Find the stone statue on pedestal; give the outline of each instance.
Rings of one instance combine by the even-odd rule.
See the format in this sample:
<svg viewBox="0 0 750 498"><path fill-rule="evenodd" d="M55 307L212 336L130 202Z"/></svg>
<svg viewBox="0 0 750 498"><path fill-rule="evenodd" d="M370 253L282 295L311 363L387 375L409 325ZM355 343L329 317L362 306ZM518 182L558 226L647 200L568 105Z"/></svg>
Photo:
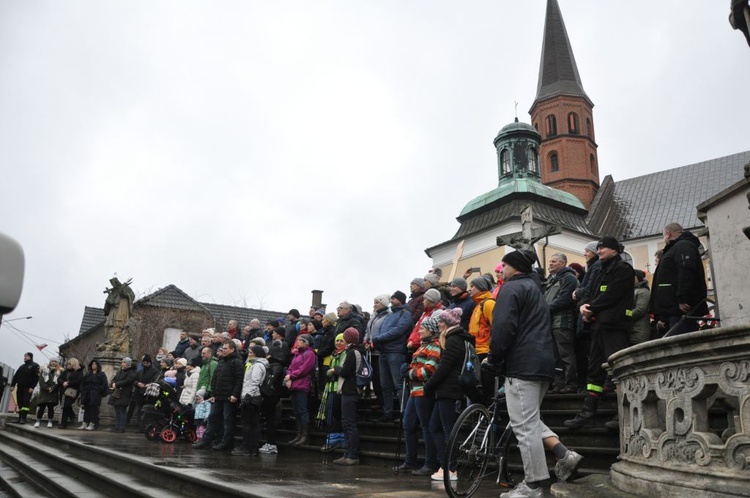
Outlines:
<svg viewBox="0 0 750 498"><path fill-rule="evenodd" d="M106 316L105 327L105 342L97 345L97 351L108 351L124 353L129 353L131 349L132 336L135 326L134 320L131 316L135 295L129 285L133 279L127 280L123 285L116 276L109 280L112 288L106 288L104 292L107 296L104 308L104 312Z"/></svg>

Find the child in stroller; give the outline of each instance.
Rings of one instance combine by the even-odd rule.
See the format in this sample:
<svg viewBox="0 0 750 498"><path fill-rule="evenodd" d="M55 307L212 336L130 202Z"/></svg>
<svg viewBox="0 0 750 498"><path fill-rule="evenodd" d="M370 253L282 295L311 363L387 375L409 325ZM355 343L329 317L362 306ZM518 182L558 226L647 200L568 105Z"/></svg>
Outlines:
<svg viewBox="0 0 750 498"><path fill-rule="evenodd" d="M193 417L193 408L179 403L173 378L165 378L154 383L148 384L144 393L145 399L143 410L143 419L145 427L145 436L150 440L160 439L165 442L171 443L181 436L191 443L195 442L196 434Z"/></svg>

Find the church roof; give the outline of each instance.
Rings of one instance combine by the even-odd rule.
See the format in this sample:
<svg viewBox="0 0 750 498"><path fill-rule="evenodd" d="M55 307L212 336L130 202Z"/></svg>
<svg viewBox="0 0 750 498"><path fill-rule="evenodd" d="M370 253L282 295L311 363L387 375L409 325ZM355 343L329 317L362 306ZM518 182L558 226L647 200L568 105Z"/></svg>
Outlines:
<svg viewBox="0 0 750 498"><path fill-rule="evenodd" d="M548 0L545 23L537 93L534 104L551 97L563 95L582 97L586 99L593 108L593 104L583 89L572 49L557 0Z"/></svg>
<svg viewBox="0 0 750 498"><path fill-rule="evenodd" d="M494 203L503 198L516 193L529 194L534 196L538 196L570 206L581 210L585 209L581 201L572 194L545 185L536 179L515 177L501 180L500 185L491 191L476 197L465 206L459 215L458 220L462 222L465 217L474 212L482 209Z"/></svg>
<svg viewBox="0 0 750 498"><path fill-rule="evenodd" d="M587 221L592 231L604 235L611 235L623 240L628 240L659 235L666 223L676 222L687 229L703 226L697 216L696 206L745 177L743 167L750 159L750 150L731 155L616 182L608 175L604 180L592 204Z"/></svg>
<svg viewBox="0 0 750 498"><path fill-rule="evenodd" d="M135 304L191 311L199 311L208 312L207 308L199 303L173 284L160 289L155 292L137 300Z"/></svg>

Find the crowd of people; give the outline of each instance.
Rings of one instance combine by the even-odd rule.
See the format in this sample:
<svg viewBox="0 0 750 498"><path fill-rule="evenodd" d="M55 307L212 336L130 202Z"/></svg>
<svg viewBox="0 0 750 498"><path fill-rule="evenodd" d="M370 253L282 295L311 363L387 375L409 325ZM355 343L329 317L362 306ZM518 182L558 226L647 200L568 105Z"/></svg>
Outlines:
<svg viewBox="0 0 750 498"><path fill-rule="evenodd" d="M194 406L201 429L194 450L230 451L235 457L277 453L277 410L281 397L290 397L296 428L292 445L308 445L311 424L320 423L327 433L323 451L344 448L344 455L333 463L346 466L359 464L358 403L362 397L374 398L380 414L377 423L403 423L405 455L397 469L436 480L455 479L455 471L445 459L445 446L463 403L486 402L493 395L459 381L469 343L481 361L504 374L503 394L524 465L525 481L501 497L541 496L541 483L549 478L544 450L554 453L556 478L568 480L583 457L565 446L540 419L540 404L546 393L579 394L585 398L581 411L564 425L573 429L592 426L600 399L614 387L602 365L611 354L625 347L665 335L697 330L699 318L707 313L705 276L697 237L673 222L664 228L665 248L658 253L651 292L646 274L622 259L624 248L614 237L604 237L584 247L585 266L568 262L567 254L555 253L547 260L547 275L533 251L509 251L492 273L472 277L475 269L441 284L442 273L438 269L410 281L409 295L401 291L374 296L371 313L345 300L332 312L312 307L305 318L294 308L285 317L263 324L255 318L240 331L237 321L231 320L226 331L205 330L200 334L182 333L175 350L143 355L139 363L124 357L120 370L108 381L96 359L84 371L77 360L68 358L64 369L53 359L41 370L28 352L12 383L18 386L19 422L25 423L29 397L38 384L36 427L41 425L46 410L49 427L57 404L62 404L61 429L74 418L73 403L79 398L85 413L79 429L95 430L99 422L99 407L106 396L117 414L114 431L122 432L133 415L141 431L145 387L160 379L174 386L183 405ZM241 445L235 445L236 416L242 419ZM424 441L425 454L421 464L417 459L419 433ZM617 419L607 422L606 427L617 428ZM362 372L372 368L372 378Z"/></svg>

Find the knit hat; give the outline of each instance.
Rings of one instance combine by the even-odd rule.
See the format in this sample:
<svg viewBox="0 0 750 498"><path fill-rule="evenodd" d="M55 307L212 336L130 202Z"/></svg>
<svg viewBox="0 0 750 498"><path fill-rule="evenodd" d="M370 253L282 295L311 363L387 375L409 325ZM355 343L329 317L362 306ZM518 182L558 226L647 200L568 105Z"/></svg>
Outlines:
<svg viewBox="0 0 750 498"><path fill-rule="evenodd" d="M437 289L431 288L426 291L424 295L424 299L427 300L431 301L433 303L437 303L441 301L441 297L440 293Z"/></svg>
<svg viewBox="0 0 750 498"><path fill-rule="evenodd" d="M261 337L256 337L250 340L250 344L255 344L261 346L261 347L266 345L266 344L265 340Z"/></svg>
<svg viewBox="0 0 750 498"><path fill-rule="evenodd" d="M593 242L591 242L585 246L585 251L589 251L595 254L597 253L597 242L595 241Z"/></svg>
<svg viewBox="0 0 750 498"><path fill-rule="evenodd" d="M481 276L476 278L471 281L471 286L474 286L478 290L482 292L490 291L491 286L490 282L483 276Z"/></svg>
<svg viewBox="0 0 750 498"><path fill-rule="evenodd" d="M380 294L374 298L374 301L379 303L386 307L390 306L390 298L388 294Z"/></svg>
<svg viewBox="0 0 750 498"><path fill-rule="evenodd" d="M274 328L274 333L275 333L281 337L282 339L285 337L286 331L284 327L279 327L281 326Z"/></svg>
<svg viewBox="0 0 750 498"><path fill-rule="evenodd" d="M344 341L344 335L342 332L335 337L335 341L340 341L338 340Z"/></svg>
<svg viewBox="0 0 750 498"><path fill-rule="evenodd" d="M443 322L450 327L451 326L459 325L463 311L461 308L452 308L443 311L438 317L438 320Z"/></svg>
<svg viewBox="0 0 750 498"><path fill-rule="evenodd" d="M256 358L265 358L266 354L265 350L262 346L258 345L251 346L248 350L252 351Z"/></svg>
<svg viewBox="0 0 750 498"><path fill-rule="evenodd" d="M24 354L29 356L31 360L33 360L33 356L34 356L32 352L27 352Z"/></svg>
<svg viewBox="0 0 750 498"><path fill-rule="evenodd" d="M124 357L122 361L122 363L126 364L129 368L132 364L132 358L128 357Z"/></svg>
<svg viewBox="0 0 750 498"><path fill-rule="evenodd" d="M200 367L202 363L202 358L199 356L195 356L190 360L189 365L195 367Z"/></svg>
<svg viewBox="0 0 750 498"><path fill-rule="evenodd" d="M142 358L141 362L147 362L152 363L152 358L150 354L144 354Z"/></svg>
<svg viewBox="0 0 750 498"><path fill-rule="evenodd" d="M290 310L288 313L288 314L293 316L298 319L300 318L300 312L296 309L290 309Z"/></svg>
<svg viewBox="0 0 750 498"><path fill-rule="evenodd" d="M612 249L618 252L622 252L622 248L616 238L609 236L602 237L597 243L596 246L597 249L601 247L608 248Z"/></svg>
<svg viewBox="0 0 750 498"><path fill-rule="evenodd" d="M359 341L359 331L353 327L349 327L344 331L343 336L344 341L348 344L357 344Z"/></svg>
<svg viewBox="0 0 750 498"><path fill-rule="evenodd" d="M305 342L308 346L312 346L314 342L312 336L308 334L300 334L297 338L297 340L301 340Z"/></svg>
<svg viewBox="0 0 750 498"><path fill-rule="evenodd" d="M439 282L439 276L434 273L429 273L424 276L423 280L430 282L431 285L434 286Z"/></svg>
<svg viewBox="0 0 750 498"><path fill-rule="evenodd" d="M462 277L456 277L451 281L450 286L454 286L459 288L464 291L466 291L468 286L467 283L466 279Z"/></svg>
<svg viewBox="0 0 750 498"><path fill-rule="evenodd" d="M394 298L398 300L401 304L405 304L407 301L406 294L401 291L396 290L392 295L391 298Z"/></svg>
<svg viewBox="0 0 750 498"><path fill-rule="evenodd" d="M324 308L319 308L314 311L313 316L320 315L322 318L325 314L326 313Z"/></svg>
<svg viewBox="0 0 750 498"><path fill-rule="evenodd" d="M201 399L205 398L205 397L207 393L205 388L200 388L196 393L196 397Z"/></svg>
<svg viewBox="0 0 750 498"><path fill-rule="evenodd" d="M519 272L524 273L530 273L532 269L532 262L527 254L520 251L514 251L507 254L502 258L502 262L507 264L515 269Z"/></svg>
<svg viewBox="0 0 750 498"><path fill-rule="evenodd" d="M415 284L421 288L424 289L425 285L425 283L424 279L420 278L416 277L418 278L414 278L410 283L410 285L413 284Z"/></svg>
<svg viewBox="0 0 750 498"><path fill-rule="evenodd" d="M572 263L568 265L568 266L579 274L581 274L581 275L585 273L585 271L582 265L578 263Z"/></svg>
<svg viewBox="0 0 750 498"><path fill-rule="evenodd" d="M442 313L435 315L435 314L421 321L421 327L429 331L434 337L438 332L438 320Z"/></svg>
<svg viewBox="0 0 750 498"><path fill-rule="evenodd" d="M183 358L180 358L175 361L176 366L186 367L188 363L187 359Z"/></svg>
<svg viewBox="0 0 750 498"><path fill-rule="evenodd" d="M323 318L328 321L332 324L336 324L338 320L337 314L333 312L329 312L324 315Z"/></svg>
<svg viewBox="0 0 750 498"><path fill-rule="evenodd" d="M637 281L642 282L645 278L645 272L641 271L643 270L635 269L634 271L635 277L639 280Z"/></svg>

